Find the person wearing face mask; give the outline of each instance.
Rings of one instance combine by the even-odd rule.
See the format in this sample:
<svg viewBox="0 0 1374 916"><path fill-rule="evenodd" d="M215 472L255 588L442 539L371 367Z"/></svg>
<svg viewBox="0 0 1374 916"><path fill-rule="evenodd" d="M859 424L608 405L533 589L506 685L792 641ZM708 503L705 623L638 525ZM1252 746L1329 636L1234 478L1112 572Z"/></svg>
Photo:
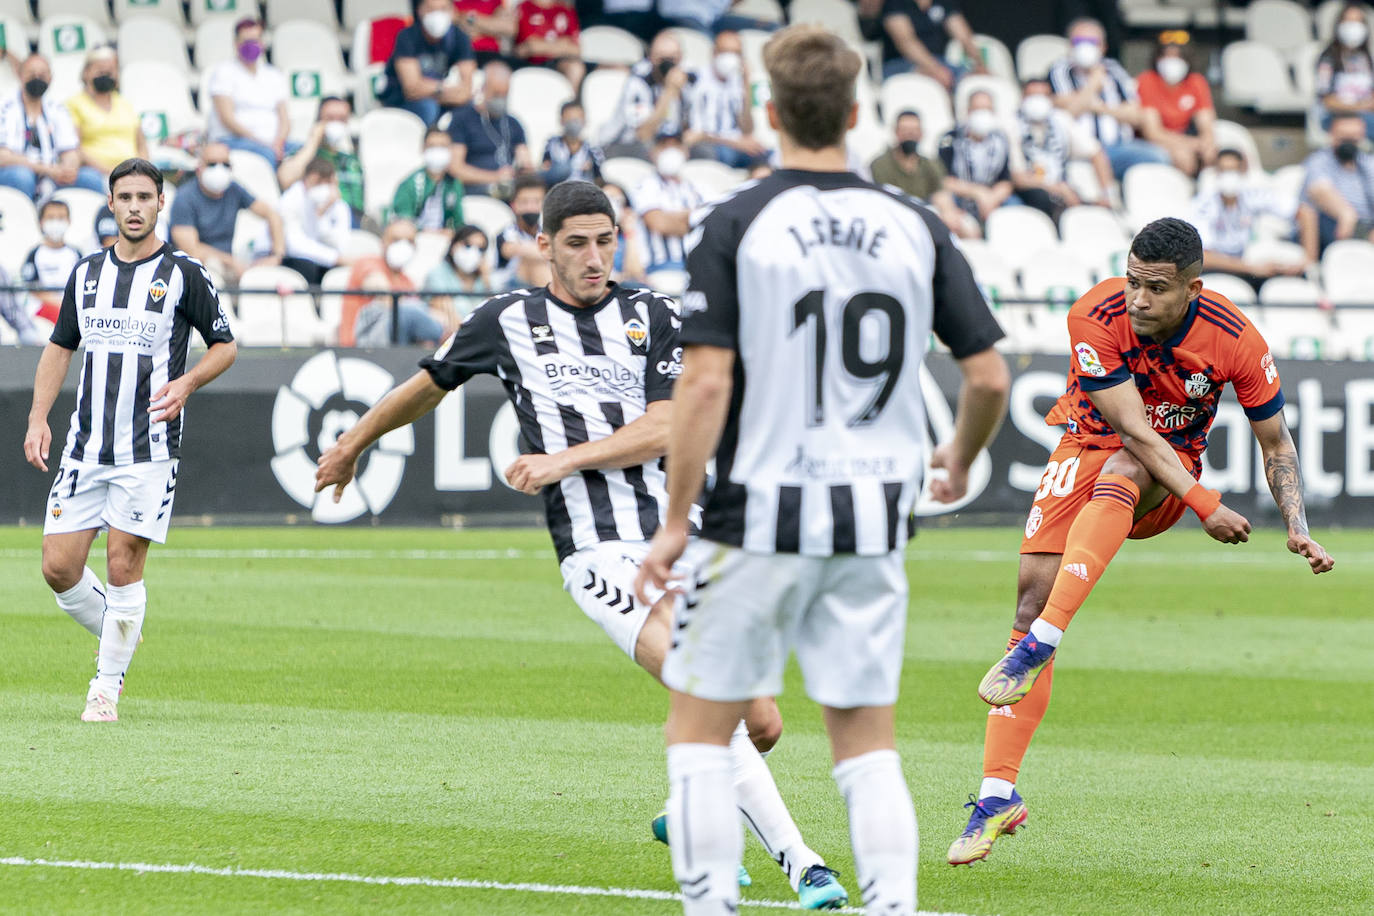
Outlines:
<svg viewBox="0 0 1374 916"><path fill-rule="evenodd" d="M364 208L364 177L350 125L352 106L347 100L337 96L326 96L320 100L317 119L301 148L282 162L277 171L277 179L281 187L288 188L303 178L308 164L318 157L333 165L341 199L350 207L353 229L360 226Z"/></svg>
<svg viewBox="0 0 1374 916"><path fill-rule="evenodd" d="M539 176L527 175L516 180L510 206L517 219L500 234L497 243L497 269L494 282L501 288L540 286L548 282L547 264L539 254L537 240L540 218L547 188Z"/></svg>
<svg viewBox="0 0 1374 916"><path fill-rule="evenodd" d="M1374 61L1370 49L1370 35L1366 7L1360 3L1347 3L1339 13L1332 40L1323 51L1317 62L1315 82L1316 94L1321 106L1321 127L1329 131L1333 117L1345 114L1360 116L1366 122L1366 134L1374 133Z"/></svg>
<svg viewBox="0 0 1374 916"><path fill-rule="evenodd" d="M1353 238L1374 240L1374 156L1366 152L1367 138L1364 119L1355 115L1346 114L1334 117L1329 128L1330 146L1310 153L1304 163L1305 175L1298 211L1299 238L1310 262L1318 261L1322 252L1332 241Z"/></svg>
<svg viewBox="0 0 1374 916"><path fill-rule="evenodd" d="M1083 203L1078 193L1067 181L1069 162L1074 159L1087 159L1094 165L1100 187L1109 188L1113 180L1108 159L1098 143L1079 128L1065 112L1054 107L1049 83L1042 78L1025 82L1018 118L1019 157L1013 162L1012 177L1016 195L1025 204L1040 210L1056 220L1065 208ZM1094 201L1106 205L1106 197Z"/></svg>
<svg viewBox="0 0 1374 916"><path fill-rule="evenodd" d="M601 147L588 142L584 137L585 129L585 112L581 103L574 100L563 104L560 110L561 134L548 138L542 158L541 175L547 185L551 186L561 181L569 179L599 182L601 178L601 168L605 160L605 154Z"/></svg>
<svg viewBox="0 0 1374 916"><path fill-rule="evenodd" d="M688 88L688 129L683 137L694 158L714 159L736 168L745 168L766 158L767 150L754 136L751 97L751 82L739 34L733 31L722 31L715 37L713 64L699 72L697 81Z"/></svg>
<svg viewBox="0 0 1374 916"><path fill-rule="evenodd" d="M139 116L132 106L118 91L119 62L115 50L107 45L92 50L87 56L82 71L83 91L68 99L67 106L79 138L82 163L107 176L118 163L130 158L147 158L147 147Z"/></svg>
<svg viewBox="0 0 1374 916"><path fill-rule="evenodd" d="M433 125L443 113L471 103L476 64L470 38L456 23L452 0L415 0L413 23L398 33L393 50L384 70L384 83L378 99L384 106L404 108L419 116L427 126Z"/></svg>
<svg viewBox="0 0 1374 916"><path fill-rule="evenodd" d="M48 90L52 77L48 61L40 55L31 55L19 65L19 89L0 102L0 184L18 189L31 198L47 197L55 188L75 186L107 194L103 176L95 169L82 165L78 137L67 107L49 97Z"/></svg>
<svg viewBox="0 0 1374 916"><path fill-rule="evenodd" d="M898 114L894 128L895 144L870 164L870 171L874 182L899 188L910 196L926 202L935 209L950 231L963 238L981 238L981 231L976 220L970 220L956 203L952 194L944 189L945 169L939 160L925 157L919 151L923 130L920 116L915 110L905 110Z"/></svg>
<svg viewBox="0 0 1374 916"><path fill-rule="evenodd" d="M663 132L681 134L686 128L687 103L686 91L699 76L682 65L682 51L680 43L673 33L665 30L657 34L650 45L647 57L632 66L604 136L606 153L610 157L626 156L648 160L653 139Z"/></svg>
<svg viewBox="0 0 1374 916"><path fill-rule="evenodd" d="M70 211L67 204L57 199L48 199L39 210L39 225L43 239L27 255L20 269L20 280L31 288L31 312L56 325L63 291L73 269L82 256L78 250L65 242L65 237L70 227Z"/></svg>
<svg viewBox="0 0 1374 916"><path fill-rule="evenodd" d="M337 343L343 347L384 347L392 344L432 346L457 327L456 320L427 306L416 294L415 283L405 271L414 262L416 230L414 224L404 220L397 220L390 223L382 232L383 253L379 256L361 258L354 262L348 280L348 289L369 291L374 295L352 294L344 296Z"/></svg>
<svg viewBox="0 0 1374 916"><path fill-rule="evenodd" d="M424 283L424 290L433 296L431 303L433 309L441 309L461 322L480 302L480 296L493 292L490 263L487 257L489 241L485 233L477 226L463 226L457 231L445 257L427 276Z"/></svg>
<svg viewBox="0 0 1374 916"><path fill-rule="evenodd" d="M969 72L985 73L982 52L975 42L973 30L962 13L959 0L885 0L881 9L883 78L900 73L916 72L933 78L950 90L961 76ZM973 63L953 68L945 62L945 48L951 39L960 44L966 60Z"/></svg>
<svg viewBox="0 0 1374 916"><path fill-rule="evenodd" d="M1214 135L1216 115L1207 81L1203 75L1192 71L1188 56L1189 34L1180 30L1169 30L1159 36L1152 69L1141 74L1136 85L1144 115L1143 135L1148 139L1167 151L1175 167L1189 176L1196 176L1200 169L1213 164L1217 153Z"/></svg>
<svg viewBox="0 0 1374 916"><path fill-rule="evenodd" d="M312 285L319 285L329 268L350 264L353 259L342 253L352 229L350 208L341 200L333 164L322 158L317 158L308 165L302 179L283 192L278 207L284 228L286 252L281 264L298 272Z"/></svg>
<svg viewBox="0 0 1374 916"><path fill-rule="evenodd" d="M422 153L423 166L403 179L398 186L392 202L392 218L413 221L419 231L437 231L452 233L465 223L462 203L464 194L462 183L451 174L452 154L452 142L447 132L433 126L425 134Z"/></svg>
<svg viewBox="0 0 1374 916"><path fill-rule="evenodd" d="M1132 165L1143 163L1169 163L1169 153L1138 135L1146 127L1146 117L1137 97L1134 80L1118 61L1104 56L1105 34L1101 23L1091 18L1080 18L1071 22L1067 33L1071 44L1070 55L1054 62L1049 73L1050 83L1056 97L1056 105L1074 117L1082 130L1096 139L1106 152L1115 177L1119 180Z"/></svg>
<svg viewBox="0 0 1374 916"><path fill-rule="evenodd" d="M1190 221L1198 230L1204 249L1203 270L1208 273L1228 273L1249 281L1257 290L1269 277L1301 275L1309 265L1302 259L1283 261L1246 259L1245 252L1253 238L1255 225L1260 217L1267 214L1287 222L1293 221L1295 206L1284 206L1280 199L1264 188L1252 184L1246 179L1247 163L1243 153L1235 149L1222 149L1217 155L1212 189L1196 196Z"/></svg>
<svg viewBox="0 0 1374 916"><path fill-rule="evenodd" d="M523 0L516 9L517 28L514 49L516 57L532 65L552 68L563 74L572 86L574 98L578 96L586 68L582 60L579 41L580 27L578 15L572 3L562 0Z"/></svg>
<svg viewBox="0 0 1374 916"><path fill-rule="evenodd" d="M288 90L285 74L264 60L263 24L252 18L243 18L236 23L234 35L235 57L220 63L212 69L206 83L210 100L207 133L211 140L225 143L232 148L252 152L264 158L274 170L287 150L287 137L290 125L287 106Z"/></svg>
<svg viewBox="0 0 1374 916"><path fill-rule="evenodd" d="M245 209L267 222L270 238L270 253L252 263L275 264L285 255L285 240L281 218L266 202L255 198L233 179L229 161L229 148L226 144L211 142L202 147L196 175L179 186L171 210L171 239L173 246L197 259L229 281L235 282L251 264L232 255L234 231L238 212Z"/></svg>
<svg viewBox="0 0 1374 916"><path fill-rule="evenodd" d="M516 174L532 171L524 127L507 111L511 69L501 62L491 62L483 68L483 88L480 101L454 111L448 130L453 143L453 163L451 172L464 183L465 192L471 194L493 194L505 198L509 193L510 183Z"/></svg>
<svg viewBox="0 0 1374 916"><path fill-rule="evenodd" d="M944 188L952 194L958 207L983 224L993 211L1007 202L1014 190L1010 170L1010 143L1005 133L999 128L991 95L984 91L978 91L969 96L967 113L963 122L945 134L941 141L939 155L945 170Z"/></svg>
<svg viewBox="0 0 1374 916"><path fill-rule="evenodd" d="M684 240L690 230L689 221L691 212L704 203L704 198L692 183L681 176L681 170L688 157L680 138L673 134L663 134L654 147L655 173L647 177L633 193L634 208L645 228L645 245L648 252L646 275L661 270L685 270L686 257Z"/></svg>

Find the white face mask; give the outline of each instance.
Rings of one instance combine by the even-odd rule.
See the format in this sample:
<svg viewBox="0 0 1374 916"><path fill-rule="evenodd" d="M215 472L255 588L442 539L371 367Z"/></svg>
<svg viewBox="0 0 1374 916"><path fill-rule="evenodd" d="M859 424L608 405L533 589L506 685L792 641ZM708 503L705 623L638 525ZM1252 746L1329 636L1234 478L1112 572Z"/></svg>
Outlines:
<svg viewBox="0 0 1374 916"><path fill-rule="evenodd" d="M1087 69L1095 67L1102 60L1102 52L1097 43L1090 41L1075 41L1072 46L1072 59L1080 68Z"/></svg>
<svg viewBox="0 0 1374 916"><path fill-rule="evenodd" d="M1368 28L1364 22L1356 20L1347 20L1339 23L1336 30L1338 40L1345 48L1354 49L1364 45L1368 37Z"/></svg>
<svg viewBox="0 0 1374 916"><path fill-rule="evenodd" d="M476 246L464 245L454 249L453 259L456 266L460 272L469 274L476 273L484 257L484 252Z"/></svg>
<svg viewBox="0 0 1374 916"><path fill-rule="evenodd" d="M667 178L672 178L678 176L687 160L686 152L676 147L670 147L661 151L658 156L656 162L657 169L660 175Z"/></svg>
<svg viewBox="0 0 1374 916"><path fill-rule="evenodd" d="M1180 57L1166 56L1160 58L1156 64L1156 69L1159 75L1170 85L1177 85L1187 76L1190 68L1188 62Z"/></svg>
<svg viewBox="0 0 1374 916"><path fill-rule="evenodd" d="M1235 197L1243 189L1245 182L1245 175L1237 170L1218 171L1216 178L1216 187L1219 193L1228 197Z"/></svg>
<svg viewBox="0 0 1374 916"><path fill-rule="evenodd" d="M728 80L741 72L742 66L740 55L733 52L724 52L714 56L713 65L717 75L723 80Z"/></svg>
<svg viewBox="0 0 1374 916"><path fill-rule="evenodd" d="M203 169L200 180L205 190L212 194L221 194L226 191L232 182L232 174L229 165L216 164Z"/></svg>
<svg viewBox="0 0 1374 916"><path fill-rule="evenodd" d="M996 127L996 115L989 109L979 109L969 112L967 120L967 129L972 136L980 138L987 137Z"/></svg>
<svg viewBox="0 0 1374 916"><path fill-rule="evenodd" d="M1054 106L1052 101L1048 95L1038 94L1026 95L1021 104L1021 113L1026 120L1034 122L1043 122L1049 118Z"/></svg>
<svg viewBox="0 0 1374 916"><path fill-rule="evenodd" d="M426 170L432 173L438 174L446 171L451 163L452 159L452 150L449 146L436 147L426 147L423 152L423 159Z"/></svg>
<svg viewBox="0 0 1374 916"><path fill-rule="evenodd" d="M385 251L385 261L392 270L400 271L413 259L415 252L415 246L409 239L399 239L389 244Z"/></svg>
<svg viewBox="0 0 1374 916"><path fill-rule="evenodd" d="M345 148L350 145L351 138L347 122L332 120L324 123L324 137L327 144L334 148Z"/></svg>
<svg viewBox="0 0 1374 916"><path fill-rule="evenodd" d="M326 182L312 187L307 190L307 196L310 201L317 209L321 209L331 202L334 196L334 188L332 184Z"/></svg>
<svg viewBox="0 0 1374 916"><path fill-rule="evenodd" d="M61 241L64 237L70 225L67 220L57 219L43 220L40 227L44 237L51 241Z"/></svg>
<svg viewBox="0 0 1374 916"><path fill-rule="evenodd" d="M431 38L438 39L446 35L453 24L453 17L451 11L443 10L428 12L421 19L422 28Z"/></svg>

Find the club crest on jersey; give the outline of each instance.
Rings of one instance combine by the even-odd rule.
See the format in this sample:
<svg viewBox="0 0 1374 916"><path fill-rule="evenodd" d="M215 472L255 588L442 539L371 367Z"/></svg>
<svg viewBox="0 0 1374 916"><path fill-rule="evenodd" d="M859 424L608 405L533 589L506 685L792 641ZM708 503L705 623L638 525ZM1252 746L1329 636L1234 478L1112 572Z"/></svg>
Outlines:
<svg viewBox="0 0 1374 916"><path fill-rule="evenodd" d="M547 343L554 341L554 335L549 325L533 325L531 329L532 340L536 343Z"/></svg>
<svg viewBox="0 0 1374 916"><path fill-rule="evenodd" d="M160 302L165 296L168 290L168 286L165 280L158 278L153 281L149 288L149 293L154 302Z"/></svg>
<svg viewBox="0 0 1374 916"><path fill-rule="evenodd" d="M632 318L625 322L624 327L627 338L634 347L643 347L648 339L648 329L644 322L637 318Z"/></svg>
<svg viewBox="0 0 1374 916"><path fill-rule="evenodd" d="M1107 371L1101 362L1096 352L1092 346L1086 343L1078 343L1074 348L1079 366L1083 373L1096 377L1106 376Z"/></svg>
<svg viewBox="0 0 1374 916"><path fill-rule="evenodd" d="M1196 372L1191 375L1185 382L1185 390L1189 398L1201 398L1207 395L1210 391L1212 386L1210 380L1204 373Z"/></svg>

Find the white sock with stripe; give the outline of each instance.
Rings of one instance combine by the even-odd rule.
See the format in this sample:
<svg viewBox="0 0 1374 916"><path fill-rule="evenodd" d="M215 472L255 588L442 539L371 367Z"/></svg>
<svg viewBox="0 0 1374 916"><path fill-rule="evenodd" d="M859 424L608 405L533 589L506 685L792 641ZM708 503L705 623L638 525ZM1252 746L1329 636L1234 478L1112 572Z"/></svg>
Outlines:
<svg viewBox="0 0 1374 916"><path fill-rule="evenodd" d="M116 699L139 638L146 609L146 589L142 580L128 585L107 587L106 608L102 624L97 674L90 684L110 699Z"/></svg>
<svg viewBox="0 0 1374 916"><path fill-rule="evenodd" d="M824 863L822 858L806 845L779 792L767 764L750 739L746 725L742 720L731 738L729 749L733 768L734 784L741 813L746 824L785 873L794 891L798 889L802 874L812 866Z"/></svg>
<svg viewBox="0 0 1374 916"><path fill-rule="evenodd" d="M682 890L684 916L722 916L739 912L738 868L742 860L743 842L732 779L730 750L724 746L696 743L680 743L668 746L667 756L670 791L668 802L668 827L674 875Z"/></svg>
<svg viewBox="0 0 1374 916"><path fill-rule="evenodd" d="M106 597L104 588L99 577L87 566L79 583L67 591L54 594L59 607L93 635L101 636L102 618L106 609Z"/></svg>
<svg viewBox="0 0 1374 916"><path fill-rule="evenodd" d="M899 916L914 916L916 908L918 837L915 813L901 767L900 758L896 750L878 750L842 761L833 769L833 776L846 801L856 873L866 913Z"/></svg>

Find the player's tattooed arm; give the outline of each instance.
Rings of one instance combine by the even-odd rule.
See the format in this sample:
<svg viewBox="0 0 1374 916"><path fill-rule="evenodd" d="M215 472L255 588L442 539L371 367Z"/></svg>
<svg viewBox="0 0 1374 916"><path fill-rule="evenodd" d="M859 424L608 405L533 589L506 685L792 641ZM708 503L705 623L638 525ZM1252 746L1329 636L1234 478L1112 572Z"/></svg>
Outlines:
<svg viewBox="0 0 1374 916"><path fill-rule="evenodd" d="M1305 535L1309 533L1302 496L1302 481L1296 453L1289 438L1287 449L1267 456L1265 460L1265 472L1270 490L1289 531Z"/></svg>

